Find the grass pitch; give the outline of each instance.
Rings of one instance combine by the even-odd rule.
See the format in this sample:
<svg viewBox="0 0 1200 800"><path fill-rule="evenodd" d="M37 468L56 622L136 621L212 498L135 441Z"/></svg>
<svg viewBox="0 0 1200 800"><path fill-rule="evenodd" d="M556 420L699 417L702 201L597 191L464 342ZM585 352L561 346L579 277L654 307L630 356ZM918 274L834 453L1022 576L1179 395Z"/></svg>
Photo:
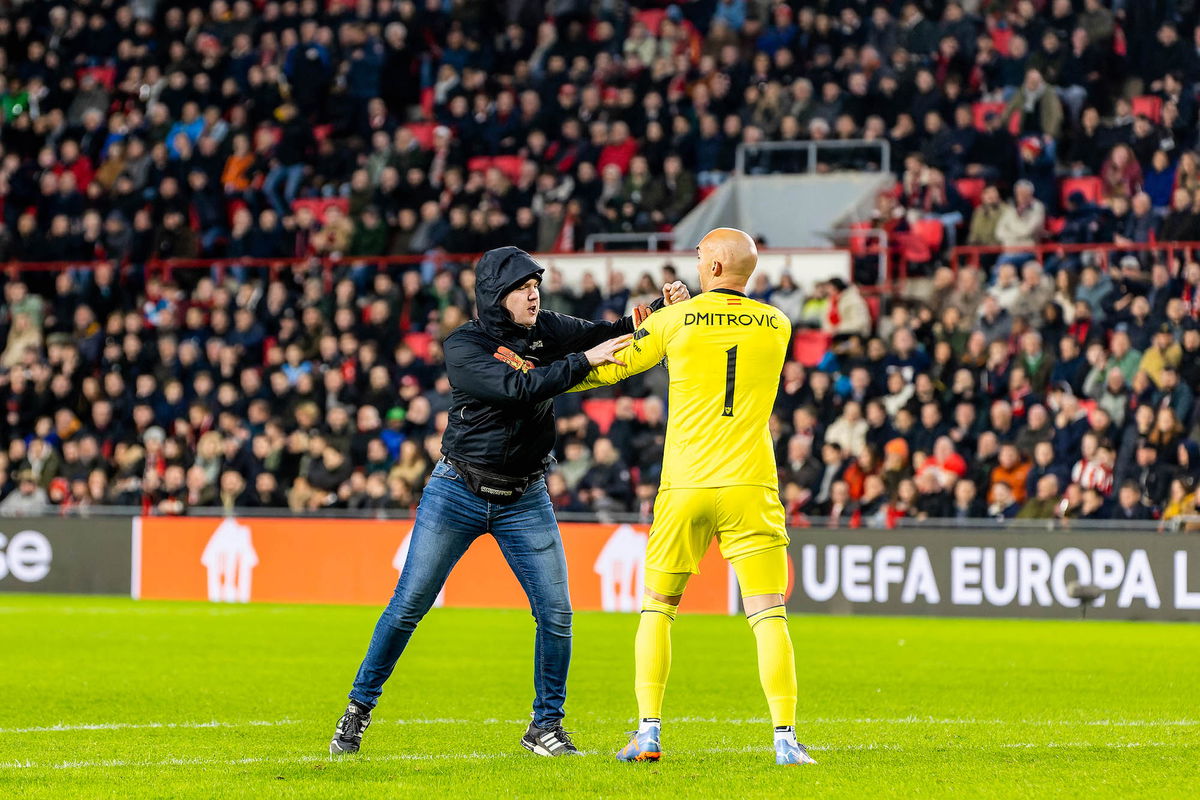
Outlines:
<svg viewBox="0 0 1200 800"><path fill-rule="evenodd" d="M1200 781L1200 627L1188 625L797 617L791 623L801 678L799 731L820 765L786 769L774 767L766 709L758 684L752 636L743 619L681 615L675 626L675 663L665 709L664 760L658 765L617 763L612 757L633 722L632 641L636 619L629 615L578 614L567 723L586 758L550 760L533 757L518 746L531 702L532 619L524 612L436 610L426 619L388 686L359 756L330 760L325 749L379 609L352 607L242 606L0 595L0 798L485 797L846 797L1195 797Z"/></svg>

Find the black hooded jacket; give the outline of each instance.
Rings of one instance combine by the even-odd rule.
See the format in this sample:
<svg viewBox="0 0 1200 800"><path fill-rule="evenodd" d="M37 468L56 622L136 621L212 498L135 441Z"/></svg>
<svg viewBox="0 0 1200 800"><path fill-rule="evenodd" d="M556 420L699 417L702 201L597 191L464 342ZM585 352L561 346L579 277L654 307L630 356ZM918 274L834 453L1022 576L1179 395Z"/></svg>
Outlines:
<svg viewBox="0 0 1200 800"><path fill-rule="evenodd" d="M545 469L556 438L552 399L584 379L591 368L583 352L613 337L634 332L633 320L629 316L615 323L591 322L541 309L532 329L516 325L501 304L511 290L544 271L529 254L514 246L487 251L476 266L476 293L478 316L451 334L444 343L447 372L452 391L448 425L441 446L446 457L511 477L524 477Z"/></svg>

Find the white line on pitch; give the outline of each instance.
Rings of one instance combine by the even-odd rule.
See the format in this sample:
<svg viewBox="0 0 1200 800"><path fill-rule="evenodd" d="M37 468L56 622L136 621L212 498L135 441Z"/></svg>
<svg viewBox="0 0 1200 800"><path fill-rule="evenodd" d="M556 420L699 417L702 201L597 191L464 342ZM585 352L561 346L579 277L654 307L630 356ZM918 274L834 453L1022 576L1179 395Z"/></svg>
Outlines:
<svg viewBox="0 0 1200 800"><path fill-rule="evenodd" d="M1168 720L1018 720L920 717L912 716L899 718L823 717L797 720L796 725L862 724L885 725L936 725L957 726L980 725L1074 726L1131 727L1183 727L1200 726L1200 720L1185 719ZM491 718L484 719L440 718L385 719L376 719L374 724L415 725L526 725L529 718L506 720ZM767 724L772 721L766 717L743 718L727 718L687 716L664 720L668 724L697 724L752 725ZM631 724L631 719L574 718L576 725Z"/></svg>
<svg viewBox="0 0 1200 800"><path fill-rule="evenodd" d="M798 720L796 725L838 725L861 724L884 725L932 725L955 726L988 725L1020 725L1046 727L1064 726L1113 727L1189 727L1200 726L1200 720L1183 719L1175 720L1018 720L918 717L913 716L900 718L879 718L827 717ZM274 721L222 722L218 721L197 722L101 723L61 723L51 726L0 728L0 735L5 734L152 729L187 729L261 727L274 727L301 724L300 720L285 719ZM497 718L477 719L450 718L377 719L375 724L411 725L526 725L529 719L502 720ZM736 718L728 719L690 716L667 720L668 724L714 724L738 726L766 724L771 721L766 718ZM580 719L577 724L605 725L630 723L625 719Z"/></svg>
<svg viewBox="0 0 1200 800"><path fill-rule="evenodd" d="M178 766L230 766L260 764L283 765L333 761L327 756L299 755L294 757L249 757L236 759L170 758L151 761L119 760L71 761L45 764L23 761L0 763L0 769L51 769L55 770L122 767L147 768ZM1101 747L1123 749L1167 747L1187 747L1179 743L1157 742L1112 742L1108 743L1066 742L1032 743L1019 742L979 746L932 745L932 749L988 751L995 748L1012 749L1087 748ZM348 758L347 763L364 764L403 761L445 761L490 760L526 758L525 753L464 753L460 754L386 754ZM832 746L815 746L807 749L816 752L850 752L880 750L895 751L912 751L925 749L882 743L863 743L854 745ZM750 746L738 748L709 748L679 751L681 757L700 754L766 753L771 750L765 747ZM606 753L584 752L584 755L609 755Z"/></svg>
<svg viewBox="0 0 1200 800"><path fill-rule="evenodd" d="M82 731L102 730L153 729L190 729L256 727L271 727L298 724L299 720L286 720L268 721L223 722L218 721L198 722L175 722L165 723L161 722L139 723L96 723L66 724L62 723L50 726L0 729L0 734Z"/></svg>

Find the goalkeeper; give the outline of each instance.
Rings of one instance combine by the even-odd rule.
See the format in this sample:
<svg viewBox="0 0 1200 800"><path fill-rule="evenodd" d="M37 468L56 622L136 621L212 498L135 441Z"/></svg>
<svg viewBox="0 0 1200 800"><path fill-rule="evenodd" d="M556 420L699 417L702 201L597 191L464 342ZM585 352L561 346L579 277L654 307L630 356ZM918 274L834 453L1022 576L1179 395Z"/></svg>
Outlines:
<svg viewBox="0 0 1200 800"><path fill-rule="evenodd" d="M701 295L653 314L636 330L631 345L616 355L623 363L596 366L573 391L611 384L650 368L666 358L669 370L669 418L661 481L645 561L645 588L635 650L639 729L617 756L623 761L655 761L661 757L660 734L663 698L671 663L671 628L687 584L714 536L737 576L747 617L756 639L760 678L773 719L776 762L788 765L815 763L795 738L796 673L784 602L788 574L784 512L779 499L776 466L768 425L791 332L789 320L775 307L747 298L744 291L758 261L753 238L738 229L719 228L706 235L697 248Z"/></svg>

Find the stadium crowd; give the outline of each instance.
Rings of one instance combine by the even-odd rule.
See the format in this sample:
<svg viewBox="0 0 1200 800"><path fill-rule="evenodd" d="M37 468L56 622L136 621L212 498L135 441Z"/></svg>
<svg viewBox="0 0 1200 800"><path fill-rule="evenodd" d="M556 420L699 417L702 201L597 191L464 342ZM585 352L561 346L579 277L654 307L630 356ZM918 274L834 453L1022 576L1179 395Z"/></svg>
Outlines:
<svg viewBox="0 0 1200 800"><path fill-rule="evenodd" d="M836 345L819 365L787 364L775 422L784 501L793 516L820 514L856 524L889 524L900 516L1169 517L1192 512L1200 460L1195 432L1200 264L1138 252L1104 265L1082 253L1030 264L1026 249L1046 239L1099 244L1200 240L1200 159L1196 158L1200 30L1192 3L1080 1L771 2L711 0L638 8L619 2L411 2L77 0L70 4L12 2L0 18L0 261L94 263L87 269L7 272L1 317L2 512L115 503L171 514L198 506L410 508L420 496L449 403L438 342L474 312L470 254L507 243L535 251L577 249L588 233L651 231L669 227L728 175L744 142L749 172L800 169L789 155L752 150L761 140L886 139L898 171L897 191L880 197L874 224L902 236L933 220L942 227L927 262L957 243L1007 246L987 271L931 269L932 293L896 302L877 320L854 287L832 282L805 297L791 281L755 289L797 323L830 333ZM560 402L559 464L549 481L560 509L650 514L666 412L659 400L620 398L605 436L574 396ZM592 318L618 314L654 289L656 276L575 287L550 274L544 305ZM169 258L301 258L283 272L151 268ZM820 158L822 170L872 166L853 151ZM660 394L662 375L626 387L630 395ZM342 259L329 282L312 256ZM380 267L379 256L412 256L412 265Z"/></svg>

